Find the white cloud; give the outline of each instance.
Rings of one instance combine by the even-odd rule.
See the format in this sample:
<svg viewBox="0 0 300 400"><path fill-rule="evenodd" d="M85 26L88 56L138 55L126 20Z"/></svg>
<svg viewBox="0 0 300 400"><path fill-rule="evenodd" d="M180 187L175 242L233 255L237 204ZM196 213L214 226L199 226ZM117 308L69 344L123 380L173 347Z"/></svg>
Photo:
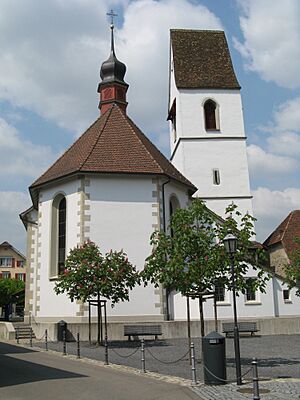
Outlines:
<svg viewBox="0 0 300 400"><path fill-rule="evenodd" d="M300 188L288 188L282 191L267 189L269 188L260 187L253 191L253 202L254 214L258 221L256 223L256 227L258 234L258 240L264 241L291 211L296 209L300 209Z"/></svg>
<svg viewBox="0 0 300 400"><path fill-rule="evenodd" d="M296 97L298 98L291 99L284 103L280 105L277 109L274 114L274 119L275 127L276 131L282 132L287 131L293 131L300 132L300 97Z"/></svg>
<svg viewBox="0 0 300 400"><path fill-rule="evenodd" d="M268 145L269 150L277 154L288 155L300 158L299 157L300 153L300 134L292 132L283 132L278 135L272 135L267 139Z"/></svg>
<svg viewBox="0 0 300 400"><path fill-rule="evenodd" d="M36 145L21 138L16 130L13 126L8 124L5 120L0 118L0 137L1 161L0 176L5 177L25 177L36 178L50 163L54 159L54 155L49 147L40 145Z"/></svg>
<svg viewBox="0 0 300 400"><path fill-rule="evenodd" d="M268 151L278 154L290 156L300 159L300 97L296 97L281 104L276 108L273 114L273 119L266 128L261 128L269 134L269 136L266 142L267 143Z"/></svg>
<svg viewBox="0 0 300 400"><path fill-rule="evenodd" d="M30 199L29 195L22 192L0 192L1 203L0 212L0 242L7 241L19 250L25 253L25 249L26 245L25 240L25 229L19 217L19 214L27 209L30 205Z"/></svg>
<svg viewBox="0 0 300 400"><path fill-rule="evenodd" d="M249 69L258 73L265 81L274 81L277 85L289 88L300 87L300 48L299 44L300 38L300 4L299 0L286 0L282 1L276 0L236 0L240 6L243 14L240 18L240 24L244 37L244 42L240 43L236 40L236 46L245 60Z"/></svg>
<svg viewBox="0 0 300 400"><path fill-rule="evenodd" d="M249 164L249 168L254 174L265 175L283 174L296 171L295 169L299 168L299 162L296 160L290 157L276 155L267 152L260 147L256 145L251 145L247 147L247 151Z"/></svg>
<svg viewBox="0 0 300 400"><path fill-rule="evenodd" d="M155 131L156 135L166 128L168 64L168 31L169 27L192 28L221 28L220 20L206 8L192 1L184 0L139 0L132 2L117 0L112 2L108 0L64 0L41 1L29 0L18 2L14 0L2 0L0 22L0 99L9 101L16 106L23 107L51 120L78 133L85 129L98 114L98 95L96 91L99 80L99 70L101 63L109 56L109 28L106 13L114 3L124 8L124 24L120 29L116 29L116 49L118 57L127 64L128 72L125 78L130 85L128 95L130 103L129 112L148 133Z"/></svg>

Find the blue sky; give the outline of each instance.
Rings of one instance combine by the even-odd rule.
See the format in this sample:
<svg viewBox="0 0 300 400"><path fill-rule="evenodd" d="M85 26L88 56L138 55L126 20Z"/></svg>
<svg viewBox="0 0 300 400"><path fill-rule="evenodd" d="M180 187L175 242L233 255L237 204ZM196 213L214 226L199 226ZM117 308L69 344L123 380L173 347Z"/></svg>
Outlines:
<svg viewBox="0 0 300 400"><path fill-rule="evenodd" d="M130 85L128 95L128 113L140 127L165 154L169 155L168 140L167 107L169 28L225 29L235 69L242 91L250 173L258 239L263 240L291 210L300 209L300 73L300 2L296 0L142 0L44 0L40 2L33 0L2 0L0 19L0 144L2 152L1 176L0 241L7 240L21 250L25 250L25 231L17 215L31 205L27 187L97 118L99 69L109 52L109 23L106 13L113 7L119 15L116 21L116 47L118 58L127 64L126 80Z"/></svg>

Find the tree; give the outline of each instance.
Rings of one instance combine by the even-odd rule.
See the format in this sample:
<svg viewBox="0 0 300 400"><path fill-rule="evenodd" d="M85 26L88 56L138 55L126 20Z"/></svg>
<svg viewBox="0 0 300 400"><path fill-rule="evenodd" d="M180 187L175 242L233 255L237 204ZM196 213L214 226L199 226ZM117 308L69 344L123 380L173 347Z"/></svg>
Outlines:
<svg viewBox="0 0 300 400"><path fill-rule="evenodd" d="M300 296L300 237L297 237L293 240L296 244L296 248L289 254L290 262L290 263L286 265L285 269L286 277L286 282L288 285L289 289L295 288L296 286L297 290L296 292L297 296Z"/></svg>
<svg viewBox="0 0 300 400"><path fill-rule="evenodd" d="M56 294L66 293L71 300L80 300L84 302L89 299L95 298L99 301L101 296L108 300L112 300L112 307L120 301L129 301L129 292L139 281L139 275L133 265L129 261L126 254L122 250L118 252L112 250L103 256L98 247L95 243L88 241L82 245L78 246L71 250L66 260L65 265L64 273L60 275L55 285L55 289ZM98 324L98 343L100 333ZM99 319L99 306L98 308L98 321Z"/></svg>
<svg viewBox="0 0 300 400"><path fill-rule="evenodd" d="M24 291L25 287L25 283L23 281L14 279L1 279L0 282L0 305L1 307L5 307L5 320L7 321L9 318L8 306L12 303L17 302L17 296L22 294L21 293Z"/></svg>
<svg viewBox="0 0 300 400"><path fill-rule="evenodd" d="M238 240L238 250L235 258L236 286L241 292L245 292L250 284L256 289L264 290L268 276L263 270L258 269L257 280L249 282L244 277L251 264L256 270L262 257L262 250L254 248L251 239L254 233L253 226L254 218L248 214L242 216L235 205L230 205L226 211L226 219L222 220L206 207L203 201L197 198L193 200L190 206L185 209L178 209L171 218L169 230L167 233L158 231L154 232L151 237L152 253L146 260L146 266L141 275L146 285L149 281L156 286L162 285L167 288L178 291L185 296L199 297L201 328L202 336L204 329L203 316L201 312L203 295L208 292L212 292L217 281L221 281L225 288L231 289L232 282L231 275L231 261L222 244L223 239L229 232L235 234ZM241 221L239 229L237 219Z"/></svg>

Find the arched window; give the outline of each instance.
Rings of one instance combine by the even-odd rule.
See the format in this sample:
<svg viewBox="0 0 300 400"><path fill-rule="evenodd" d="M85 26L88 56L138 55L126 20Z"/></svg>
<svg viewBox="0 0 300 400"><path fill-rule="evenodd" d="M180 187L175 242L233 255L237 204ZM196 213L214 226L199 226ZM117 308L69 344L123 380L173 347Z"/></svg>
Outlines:
<svg viewBox="0 0 300 400"><path fill-rule="evenodd" d="M61 274L63 272L64 268L66 249L66 200L64 196L59 203L58 212L58 274Z"/></svg>
<svg viewBox="0 0 300 400"><path fill-rule="evenodd" d="M180 204L177 198L173 195L170 197L169 204L169 214L170 220L172 216L177 209L180 208ZM171 236L173 236L173 231L171 228Z"/></svg>
<svg viewBox="0 0 300 400"><path fill-rule="evenodd" d="M217 105L215 102L211 100L207 100L204 105L205 128L207 130L218 130L219 128L218 124L217 111Z"/></svg>
<svg viewBox="0 0 300 400"><path fill-rule="evenodd" d="M62 194L58 194L54 199L52 205L51 237L50 246L50 267L49 276L53 278L62 273L63 273L66 253L66 197Z"/></svg>

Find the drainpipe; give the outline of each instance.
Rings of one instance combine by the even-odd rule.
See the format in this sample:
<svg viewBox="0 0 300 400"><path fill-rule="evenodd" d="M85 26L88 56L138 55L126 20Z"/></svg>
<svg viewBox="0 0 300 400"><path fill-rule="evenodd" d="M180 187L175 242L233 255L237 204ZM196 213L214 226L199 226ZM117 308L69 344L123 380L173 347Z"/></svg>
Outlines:
<svg viewBox="0 0 300 400"><path fill-rule="evenodd" d="M165 234L166 232L166 224L165 205L165 185L166 185L171 182L169 177L168 180L162 184L162 205L163 223L163 230ZM169 305L169 296L170 292L169 288L166 288L166 310L167 318L168 322L170 320Z"/></svg>

